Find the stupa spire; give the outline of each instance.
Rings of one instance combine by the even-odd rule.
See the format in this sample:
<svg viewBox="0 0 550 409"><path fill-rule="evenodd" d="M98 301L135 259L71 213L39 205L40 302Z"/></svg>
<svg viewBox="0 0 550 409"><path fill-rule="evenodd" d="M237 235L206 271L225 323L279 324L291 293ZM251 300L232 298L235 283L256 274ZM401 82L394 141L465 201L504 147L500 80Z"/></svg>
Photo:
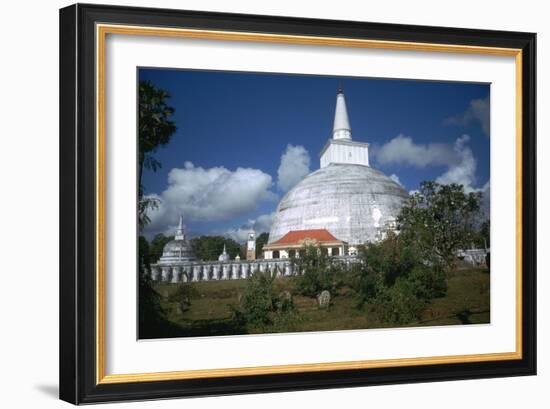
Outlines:
<svg viewBox="0 0 550 409"><path fill-rule="evenodd" d="M175 236L175 240L184 240L185 238L185 229L183 223L183 217L184 216L180 215L179 220L178 228L177 228Z"/></svg>
<svg viewBox="0 0 550 409"><path fill-rule="evenodd" d="M337 140L339 139L352 140L351 129L347 109L344 95L342 86L340 85L337 92L335 113L333 129L333 139Z"/></svg>

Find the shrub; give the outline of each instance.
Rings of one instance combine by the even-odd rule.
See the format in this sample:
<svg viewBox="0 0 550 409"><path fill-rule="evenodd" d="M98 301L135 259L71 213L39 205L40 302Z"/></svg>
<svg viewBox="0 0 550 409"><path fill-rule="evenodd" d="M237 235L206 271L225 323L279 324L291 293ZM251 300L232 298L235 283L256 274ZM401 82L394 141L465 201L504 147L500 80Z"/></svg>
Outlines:
<svg viewBox="0 0 550 409"><path fill-rule="evenodd" d="M406 324L417 320L428 300L445 295L447 287L446 273L441 264L433 264L422 259L421 254L413 243L401 239L401 237L390 233L385 239L377 243L371 243L360 249L359 254L362 262L355 271L355 277L353 286L359 296L359 306L366 303L376 306L381 313L381 318L388 323L397 324Z"/></svg>
<svg viewBox="0 0 550 409"><path fill-rule="evenodd" d="M383 319L388 323L401 325L410 323L418 320L422 311L426 304L426 300L422 300L416 296L414 287L409 280L399 278L392 287L387 287L380 295L379 299L381 303Z"/></svg>
<svg viewBox="0 0 550 409"><path fill-rule="evenodd" d="M198 297L198 292L192 284L183 284L178 286L178 288L173 293L168 296L168 301L173 303L177 303L180 311L183 313L190 309L191 303L191 299Z"/></svg>
<svg viewBox="0 0 550 409"><path fill-rule="evenodd" d="M242 296L238 308L232 307L234 318L236 321L252 329L257 328L264 329L269 326L276 330L276 327L282 325L289 326L296 311L291 294L287 291L278 293L275 284L276 279L269 271L263 272L258 271L253 274L247 282L245 290Z"/></svg>
<svg viewBox="0 0 550 409"><path fill-rule="evenodd" d="M411 195L408 203L402 208L398 217L398 222L401 232L400 237L412 245L425 261L429 261L433 264L440 263L448 270L453 270L457 259L456 255L459 250L466 248L480 236L476 231L476 225L479 221L482 196L480 192L465 193L463 185L454 184L445 185L430 181L421 182L419 191Z"/></svg>
<svg viewBox="0 0 550 409"><path fill-rule="evenodd" d="M447 282L446 275L443 269L437 266L416 265L406 277L406 279L411 285L411 287L415 295L420 299L428 300L433 298L445 296L447 289Z"/></svg>
<svg viewBox="0 0 550 409"><path fill-rule="evenodd" d="M271 323L271 314L275 309L273 283L274 279L269 272L256 272L249 278L245 291L241 300L241 308L240 312L245 322L250 325L255 326L264 326Z"/></svg>
<svg viewBox="0 0 550 409"><path fill-rule="evenodd" d="M332 264L328 255L321 253L317 247L311 246L307 246L303 254L298 258L293 260L296 269L302 273L296 279L296 289L299 294L310 297L315 297L324 290L328 290L332 293L343 284L344 279L342 270L339 266Z"/></svg>

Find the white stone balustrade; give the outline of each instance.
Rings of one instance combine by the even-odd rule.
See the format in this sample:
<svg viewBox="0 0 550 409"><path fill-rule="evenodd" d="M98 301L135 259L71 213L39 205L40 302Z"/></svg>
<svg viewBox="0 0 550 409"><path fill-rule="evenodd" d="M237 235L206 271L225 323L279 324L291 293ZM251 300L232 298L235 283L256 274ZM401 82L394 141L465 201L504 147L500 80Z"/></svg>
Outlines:
<svg viewBox="0 0 550 409"><path fill-rule="evenodd" d="M298 270L289 259L273 259L269 260L233 260L230 262L211 261L182 263L167 265L155 264L151 265L151 276L153 280L157 282L174 283L207 281L220 280L226 280L247 279L256 272L265 272L269 271L278 277L288 277L299 274ZM340 263L344 266L349 266L359 261L355 256L342 256L334 258L335 262Z"/></svg>

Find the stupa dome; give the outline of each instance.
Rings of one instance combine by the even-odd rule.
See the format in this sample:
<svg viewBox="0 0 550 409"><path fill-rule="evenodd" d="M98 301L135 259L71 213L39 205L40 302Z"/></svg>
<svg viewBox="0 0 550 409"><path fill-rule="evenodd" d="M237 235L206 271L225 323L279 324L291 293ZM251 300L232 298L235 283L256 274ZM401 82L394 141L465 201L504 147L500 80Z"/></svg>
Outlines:
<svg viewBox="0 0 550 409"><path fill-rule="evenodd" d="M404 203L409 197L407 192L397 183L380 171L364 165L332 163L310 174L287 193L277 207L269 236L270 243L276 241L290 231L318 229L326 229L338 239L353 245L376 240L381 230L394 221Z"/></svg>
<svg viewBox="0 0 550 409"><path fill-rule="evenodd" d="M157 264L169 264L176 261L193 261L196 259L193 253L191 245L185 236L185 231L182 217L180 216L178 228L177 228L174 239L170 241L164 246L162 255Z"/></svg>

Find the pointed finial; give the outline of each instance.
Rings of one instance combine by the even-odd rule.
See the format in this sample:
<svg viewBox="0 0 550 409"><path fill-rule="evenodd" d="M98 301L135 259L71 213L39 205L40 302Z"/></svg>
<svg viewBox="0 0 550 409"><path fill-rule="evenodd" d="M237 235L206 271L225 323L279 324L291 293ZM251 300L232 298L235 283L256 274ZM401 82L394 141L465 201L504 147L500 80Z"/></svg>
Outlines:
<svg viewBox="0 0 550 409"><path fill-rule="evenodd" d="M337 93L336 100L336 104L334 121L333 132L333 139L340 139L351 140L351 130L346 104L345 97L343 91L341 83Z"/></svg>
<svg viewBox="0 0 550 409"><path fill-rule="evenodd" d="M339 83L337 94L343 94L343 88L341 80Z"/></svg>
<svg viewBox="0 0 550 409"><path fill-rule="evenodd" d="M176 231L175 238L175 240L184 240L185 238L185 234L183 222L183 217L184 216L180 215L179 220L178 227Z"/></svg>

